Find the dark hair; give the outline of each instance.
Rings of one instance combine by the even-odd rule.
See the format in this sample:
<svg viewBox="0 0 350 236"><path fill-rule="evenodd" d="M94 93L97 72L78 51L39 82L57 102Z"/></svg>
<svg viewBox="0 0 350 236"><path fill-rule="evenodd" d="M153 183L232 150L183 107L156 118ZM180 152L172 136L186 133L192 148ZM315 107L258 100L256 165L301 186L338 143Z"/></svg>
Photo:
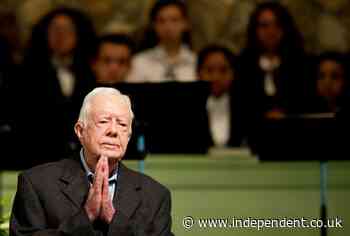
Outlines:
<svg viewBox="0 0 350 236"><path fill-rule="evenodd" d="M10 51L12 55L13 51L20 50L21 46L22 46L19 37L19 28L18 21L16 17L15 11L7 9L1 9L0 7L0 37L7 41Z"/></svg>
<svg viewBox="0 0 350 236"><path fill-rule="evenodd" d="M333 51L325 51L318 56L318 60L317 61L319 66L323 61L328 60L330 60L335 62L343 67L345 73L345 71L348 65L347 64L347 59L345 54L339 52Z"/></svg>
<svg viewBox="0 0 350 236"><path fill-rule="evenodd" d="M149 24L146 29L144 34L144 38L142 40L138 49L139 50L141 50L153 47L157 45L159 41L159 40L153 26L157 16L162 9L169 6L176 6L181 12L184 18L188 20L189 16L187 8L185 1L181 0L160 0L156 1L152 8L150 12L149 19L150 20ZM183 33L182 42L186 44L190 47L192 47L191 36L190 31L187 31Z"/></svg>
<svg viewBox="0 0 350 236"><path fill-rule="evenodd" d="M96 42L96 36L93 25L89 18L82 12L78 10L73 8L64 7L60 7L45 15L33 28L32 33L27 50L25 56L24 60L29 62L35 58L42 62L50 59L50 51L48 41L48 29L51 22L56 16L60 15L64 15L69 17L72 21L75 26L77 39L76 47L73 52L73 67L76 62L87 62L92 55L93 51L93 46Z"/></svg>
<svg viewBox="0 0 350 236"><path fill-rule="evenodd" d="M134 43L130 37L128 35L119 33L110 33L112 34L107 34L102 36L97 39L96 47L94 55L96 57L102 45L102 44L107 43L117 44L120 45L125 45L129 50L131 55L134 51Z"/></svg>
<svg viewBox="0 0 350 236"><path fill-rule="evenodd" d="M1 35L0 38L0 72L1 74L1 70L7 67L7 66L12 64L12 60L11 56L10 45L8 41L4 38ZM1 83L1 79L3 78L0 78L0 83ZM1 87L1 84L0 85Z"/></svg>
<svg viewBox="0 0 350 236"><path fill-rule="evenodd" d="M272 11L276 18L278 23L283 31L283 35L278 50L282 57L291 54L295 55L296 54L304 52L303 41L302 35L297 28L293 18L290 14L287 8L277 2L264 2L257 5L255 11L251 14L247 30L247 38L246 49L254 52L258 54L262 53L262 49L260 46L256 32L258 25L258 19L260 15L263 11L268 10Z"/></svg>
<svg viewBox="0 0 350 236"><path fill-rule="evenodd" d="M226 47L220 45L214 44L210 44L212 45L208 45L201 50L198 54L197 65L196 67L197 73L200 71L205 61L210 54L215 53L222 53L227 61L228 61L231 69L233 70L235 66L235 57L233 53Z"/></svg>
<svg viewBox="0 0 350 236"><path fill-rule="evenodd" d="M185 1L177 0L159 0L157 1L156 1L152 8L150 12L150 16L149 16L152 23L155 21L158 14L162 9L171 5L174 6L178 7L182 14L185 18L188 18L188 13L187 8L184 2Z"/></svg>

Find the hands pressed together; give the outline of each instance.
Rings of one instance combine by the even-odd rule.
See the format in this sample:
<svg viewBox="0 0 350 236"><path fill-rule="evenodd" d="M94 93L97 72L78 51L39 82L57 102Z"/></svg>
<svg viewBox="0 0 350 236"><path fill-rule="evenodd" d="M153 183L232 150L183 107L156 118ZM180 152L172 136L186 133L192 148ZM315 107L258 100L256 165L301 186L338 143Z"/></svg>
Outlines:
<svg viewBox="0 0 350 236"><path fill-rule="evenodd" d="M88 197L84 207L90 221L93 222L98 219L99 219L108 224L110 224L116 211L113 205L109 195L109 185L108 181L109 173L108 158L105 156L101 156L96 166L95 171L95 177L92 185L89 190Z"/></svg>

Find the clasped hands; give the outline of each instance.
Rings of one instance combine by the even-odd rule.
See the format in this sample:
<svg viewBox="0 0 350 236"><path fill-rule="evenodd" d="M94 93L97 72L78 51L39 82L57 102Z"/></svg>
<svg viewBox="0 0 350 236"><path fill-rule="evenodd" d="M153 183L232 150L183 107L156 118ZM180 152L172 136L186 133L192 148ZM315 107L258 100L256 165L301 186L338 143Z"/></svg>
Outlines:
<svg viewBox="0 0 350 236"><path fill-rule="evenodd" d="M108 179L109 173L108 158L105 156L101 156L97 163L95 170L95 177L93 183L90 187L88 195L84 208L90 221L93 222L98 219L99 219L108 224L110 224L116 211L112 203L111 199L109 195L109 186Z"/></svg>

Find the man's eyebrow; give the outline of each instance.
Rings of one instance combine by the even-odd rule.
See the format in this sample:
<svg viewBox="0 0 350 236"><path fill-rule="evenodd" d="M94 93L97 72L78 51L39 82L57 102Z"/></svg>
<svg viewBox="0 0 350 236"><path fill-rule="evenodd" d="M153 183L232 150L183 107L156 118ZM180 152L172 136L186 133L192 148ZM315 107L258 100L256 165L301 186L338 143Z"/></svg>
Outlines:
<svg viewBox="0 0 350 236"><path fill-rule="evenodd" d="M117 117L116 119L119 121L124 122L128 122L129 119L126 117Z"/></svg>
<svg viewBox="0 0 350 236"><path fill-rule="evenodd" d="M111 118L107 115L103 114L100 115L97 115L95 118L95 120L109 119Z"/></svg>
<svg viewBox="0 0 350 236"><path fill-rule="evenodd" d="M99 119L108 118L108 116L104 115L97 115L98 120Z"/></svg>

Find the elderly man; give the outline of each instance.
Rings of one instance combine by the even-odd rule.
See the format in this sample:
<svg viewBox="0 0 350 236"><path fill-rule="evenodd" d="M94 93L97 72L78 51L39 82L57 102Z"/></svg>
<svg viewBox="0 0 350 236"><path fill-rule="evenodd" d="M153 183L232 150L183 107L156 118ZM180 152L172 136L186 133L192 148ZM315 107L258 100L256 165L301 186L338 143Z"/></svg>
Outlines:
<svg viewBox="0 0 350 236"><path fill-rule="evenodd" d="M29 235L80 235L84 236L103 235L127 236L132 235L171 235L170 192L166 188L149 177L133 171L124 166L121 161L130 139L133 116L129 98L113 88L96 88L85 97L80 113L78 121L75 126L75 131L83 147L78 157L71 159L65 159L58 162L42 165L23 172L18 178L18 187L12 211L10 226L10 235L20 236Z"/></svg>

